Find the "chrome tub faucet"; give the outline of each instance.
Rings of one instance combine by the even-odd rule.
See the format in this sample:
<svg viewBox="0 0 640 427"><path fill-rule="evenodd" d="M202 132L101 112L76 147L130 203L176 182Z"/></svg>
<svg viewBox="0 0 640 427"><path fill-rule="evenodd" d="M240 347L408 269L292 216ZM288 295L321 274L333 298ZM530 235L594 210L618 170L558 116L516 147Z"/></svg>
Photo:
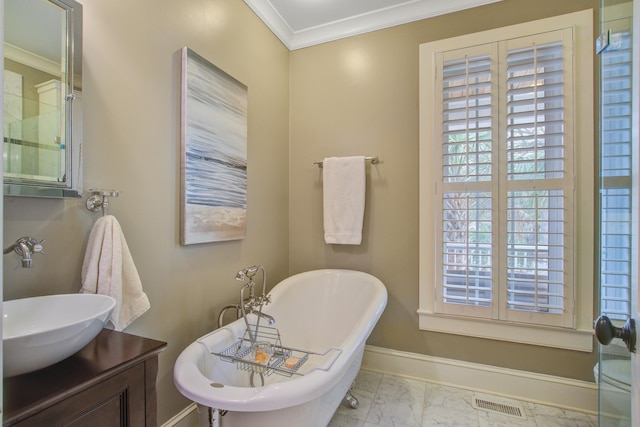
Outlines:
<svg viewBox="0 0 640 427"><path fill-rule="evenodd" d="M241 289L240 296L240 310L245 322L250 341L255 344L258 333L260 319L265 319L271 326L276 322L273 317L262 312L263 306L271 303L270 296L266 294L266 274L265 269L261 266L254 265L245 269L241 270L236 274L235 279L239 281L247 281ZM262 294L256 297L254 288L255 286L254 277L261 270L263 279L262 288ZM258 316L254 331L252 331L246 315L252 313ZM244 293L245 288L249 290L249 298L245 300Z"/></svg>

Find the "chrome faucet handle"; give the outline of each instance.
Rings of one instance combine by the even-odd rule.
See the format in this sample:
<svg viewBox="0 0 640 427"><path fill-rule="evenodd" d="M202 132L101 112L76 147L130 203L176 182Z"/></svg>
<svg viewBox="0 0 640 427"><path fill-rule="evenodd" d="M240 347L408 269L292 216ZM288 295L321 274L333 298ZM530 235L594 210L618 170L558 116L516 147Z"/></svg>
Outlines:
<svg viewBox="0 0 640 427"><path fill-rule="evenodd" d="M264 295L260 297L260 304L269 305L267 304L271 303L271 297L268 293L268 295Z"/></svg>
<svg viewBox="0 0 640 427"><path fill-rule="evenodd" d="M43 244L47 241L44 239L39 242L35 241L35 238L31 249L33 253L39 253L43 255L47 255L45 254Z"/></svg>
<svg viewBox="0 0 640 427"><path fill-rule="evenodd" d="M47 241L44 239L39 242L36 239L28 237L23 237L17 240L18 245L15 247L15 252L22 256L25 255L19 243L25 244L27 249L31 254L36 253L40 253L43 255L45 255L43 244Z"/></svg>

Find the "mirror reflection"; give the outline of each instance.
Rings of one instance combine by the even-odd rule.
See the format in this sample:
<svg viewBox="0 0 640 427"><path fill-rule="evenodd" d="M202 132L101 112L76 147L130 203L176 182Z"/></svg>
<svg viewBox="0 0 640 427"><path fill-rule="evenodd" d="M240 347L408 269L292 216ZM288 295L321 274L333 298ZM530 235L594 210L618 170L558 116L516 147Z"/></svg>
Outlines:
<svg viewBox="0 0 640 427"><path fill-rule="evenodd" d="M72 0L4 0L4 118L3 139L4 195L19 195L53 197L79 196L80 190L81 112L81 5Z"/></svg>

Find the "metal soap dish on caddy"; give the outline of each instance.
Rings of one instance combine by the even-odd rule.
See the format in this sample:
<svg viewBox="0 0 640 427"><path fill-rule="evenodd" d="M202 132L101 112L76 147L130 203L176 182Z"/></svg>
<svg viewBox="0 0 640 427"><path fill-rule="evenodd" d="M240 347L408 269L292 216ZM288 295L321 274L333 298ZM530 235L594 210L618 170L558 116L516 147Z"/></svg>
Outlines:
<svg viewBox="0 0 640 427"><path fill-rule="evenodd" d="M246 326L243 336L231 345L218 352L210 350L210 353L217 356L223 361L236 364L237 369L248 372L260 374L261 377L270 375L274 373L288 377L295 375L304 375L319 370L328 371L342 352L342 349L331 347L322 352L316 352L283 346L279 330L271 326L261 325L260 321L264 319L272 324L276 321L262 312L262 307L270 302L270 296L265 294L266 274L262 266L252 266L237 273L236 280L249 280L241 289L241 310ZM323 363L303 373L297 372L311 356L318 356ZM263 288L261 296L256 297L254 290L255 284L253 280L256 273L261 270L263 277ZM249 322L247 314L257 314L257 320L255 324ZM249 289L250 295L248 300L244 299L244 289ZM212 334L208 335L197 341L206 346L202 340Z"/></svg>

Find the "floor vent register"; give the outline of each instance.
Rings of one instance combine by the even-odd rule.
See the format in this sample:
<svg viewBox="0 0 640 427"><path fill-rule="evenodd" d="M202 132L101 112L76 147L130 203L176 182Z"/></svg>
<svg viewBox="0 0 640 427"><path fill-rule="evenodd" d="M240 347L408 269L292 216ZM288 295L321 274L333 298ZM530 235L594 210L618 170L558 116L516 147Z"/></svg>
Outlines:
<svg viewBox="0 0 640 427"><path fill-rule="evenodd" d="M526 419L526 414L522 405L520 402L515 401L494 396L478 394L474 394L472 402L472 406L476 409L509 416L521 419Z"/></svg>

